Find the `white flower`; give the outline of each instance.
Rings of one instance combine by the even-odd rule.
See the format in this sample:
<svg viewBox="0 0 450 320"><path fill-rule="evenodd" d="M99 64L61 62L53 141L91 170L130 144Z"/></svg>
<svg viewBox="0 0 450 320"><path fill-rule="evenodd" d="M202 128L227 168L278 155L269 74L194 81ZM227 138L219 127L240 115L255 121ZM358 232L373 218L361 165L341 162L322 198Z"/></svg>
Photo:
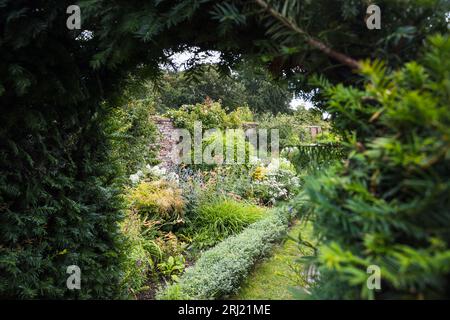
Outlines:
<svg viewBox="0 0 450 320"><path fill-rule="evenodd" d="M164 168L159 168L158 166L158 171L157 171L159 176L165 175L166 173L166 169Z"/></svg>
<svg viewBox="0 0 450 320"><path fill-rule="evenodd" d="M291 178L291 183L295 185L298 185L300 183L300 179L297 177L295 176Z"/></svg>
<svg viewBox="0 0 450 320"><path fill-rule="evenodd" d="M178 174L174 173L175 172L171 172L167 175L166 179L169 181L172 181L177 183L178 185L179 181L179 177Z"/></svg>
<svg viewBox="0 0 450 320"><path fill-rule="evenodd" d="M280 163L280 162L279 158L273 158L269 164L268 164L267 168L269 172L269 174L275 174L279 167Z"/></svg>
<svg viewBox="0 0 450 320"><path fill-rule="evenodd" d="M157 165L153 167L147 164L146 167L149 173L150 174L158 178L159 178L166 174L166 170L165 168L161 168Z"/></svg>
<svg viewBox="0 0 450 320"><path fill-rule="evenodd" d="M143 176L144 178L144 174L143 171L140 170L135 173L136 174L131 174L129 178L130 178L131 182L134 184L138 183Z"/></svg>
<svg viewBox="0 0 450 320"><path fill-rule="evenodd" d="M139 175L137 174L131 174L130 177L131 182L134 184L138 183L140 179Z"/></svg>

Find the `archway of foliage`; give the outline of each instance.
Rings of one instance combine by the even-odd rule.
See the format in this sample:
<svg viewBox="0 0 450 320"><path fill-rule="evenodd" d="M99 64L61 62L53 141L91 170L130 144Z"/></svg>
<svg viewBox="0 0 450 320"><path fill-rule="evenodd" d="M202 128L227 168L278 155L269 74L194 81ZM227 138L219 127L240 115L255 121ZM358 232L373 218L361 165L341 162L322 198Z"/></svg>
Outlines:
<svg viewBox="0 0 450 320"><path fill-rule="evenodd" d="M392 66L406 59L413 59L425 34L437 31L446 32L447 24L442 14L445 1L413 2L410 10L405 10L403 1L379 1L388 8L384 15L385 27L380 32L368 33L361 21L365 1L327 1L289 1L287 10L283 10L286 1L268 1L271 6L288 14L306 33L302 35L284 29L280 22L255 2L243 1L208 1L80 1L83 30L66 30L67 8L74 1L46 0L40 1L6 0L1 2L0 19L0 147L0 275L0 297L5 298L109 298L123 295L119 287L121 277L122 241L117 224L122 218L117 181L118 165L111 158L111 142L108 136L110 108L121 94L124 81L130 73L158 78L161 63L168 62L171 54L191 47L222 52L222 70L234 65L243 54L256 57L276 75L301 75L296 87L304 86L304 77L316 71L321 72L334 81L355 82L352 71L327 55L310 46L306 40L323 35L321 40L338 51L360 58L381 54ZM66 289L66 267L74 263L82 268L82 291ZM406 28L411 20L417 22L415 28Z"/></svg>

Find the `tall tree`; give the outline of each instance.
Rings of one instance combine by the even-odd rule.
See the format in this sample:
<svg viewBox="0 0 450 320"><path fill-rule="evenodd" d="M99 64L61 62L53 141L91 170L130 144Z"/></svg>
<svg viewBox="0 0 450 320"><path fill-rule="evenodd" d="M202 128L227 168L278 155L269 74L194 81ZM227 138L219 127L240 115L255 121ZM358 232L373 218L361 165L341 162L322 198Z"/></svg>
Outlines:
<svg viewBox="0 0 450 320"><path fill-rule="evenodd" d="M293 94L288 88L288 81L274 81L265 68L241 64L228 75L220 74L215 65L207 64L196 67L195 72L180 71L176 72L166 72L156 84L151 81L143 82L139 79L134 79L131 85L134 89L133 99L147 99L155 103L160 112L172 108L178 108L183 105L201 103L208 97L215 101L221 101L223 106L230 110L234 110L238 107L249 106L251 110L258 113L267 112L275 113L291 111L289 104Z"/></svg>

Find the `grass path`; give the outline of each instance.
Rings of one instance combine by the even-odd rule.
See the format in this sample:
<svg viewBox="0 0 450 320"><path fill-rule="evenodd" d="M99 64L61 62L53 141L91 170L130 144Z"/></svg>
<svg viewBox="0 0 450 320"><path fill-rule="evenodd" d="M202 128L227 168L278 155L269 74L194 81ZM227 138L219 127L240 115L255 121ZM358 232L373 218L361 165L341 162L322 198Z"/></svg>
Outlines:
<svg viewBox="0 0 450 320"><path fill-rule="evenodd" d="M288 238L285 242L275 247L270 257L257 264L253 270L245 280L242 285L239 293L230 299L260 300L264 299L275 300L292 300L294 298L289 290L290 287L297 286L296 273L291 267L295 266L294 262L301 254L296 243ZM309 238L312 230L311 224L304 225L296 221L289 231L290 236L296 239L300 231L302 232L302 237Z"/></svg>

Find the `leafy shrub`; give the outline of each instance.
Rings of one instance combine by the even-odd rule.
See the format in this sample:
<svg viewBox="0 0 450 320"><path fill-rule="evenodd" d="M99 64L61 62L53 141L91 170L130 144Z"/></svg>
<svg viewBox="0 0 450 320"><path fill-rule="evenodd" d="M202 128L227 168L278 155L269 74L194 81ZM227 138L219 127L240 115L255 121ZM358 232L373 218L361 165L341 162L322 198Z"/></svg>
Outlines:
<svg viewBox="0 0 450 320"><path fill-rule="evenodd" d="M324 144L338 144L341 142L342 138L337 134L333 132L329 131L322 131L316 136L315 143Z"/></svg>
<svg viewBox="0 0 450 320"><path fill-rule="evenodd" d="M155 241L161 249L165 256L176 256L182 253L183 252L185 248L185 244L181 241L180 240L175 233L171 232L167 232L157 238L156 239Z"/></svg>
<svg viewBox="0 0 450 320"><path fill-rule="evenodd" d="M109 132L112 142L112 155L118 163L120 163L123 175L127 176L141 168L145 164L150 163L154 164L155 160L155 150L149 146L155 145L156 139L156 128L150 117L154 110L151 104L133 100L123 106L113 109L109 121Z"/></svg>
<svg viewBox="0 0 450 320"><path fill-rule="evenodd" d="M195 246L199 248L209 247L214 245L229 236L241 232L244 228L268 214L266 209L258 206L241 202L227 198L222 198L203 203L197 208L197 214L190 220L191 224L187 233L192 236Z"/></svg>
<svg viewBox="0 0 450 320"><path fill-rule="evenodd" d="M347 155L345 146L341 144L331 143L321 143L319 144L301 145L294 147L290 147L286 148L282 151L282 155L289 159L295 166L297 172L302 173L314 172L330 165L337 161L344 159Z"/></svg>
<svg viewBox="0 0 450 320"><path fill-rule="evenodd" d="M279 145L281 149L287 146L297 145L305 142L310 141L309 133L307 129L305 128L299 123L296 120L292 115L284 114L280 114L276 116L268 113L261 116L259 120L259 128L267 129L269 137L270 139L270 129L279 129Z"/></svg>
<svg viewBox="0 0 450 320"><path fill-rule="evenodd" d="M221 106L220 102L214 102L208 98L204 103L192 105L184 105L178 109L167 111L166 116L172 119L176 127L188 129L193 134L194 124L195 121L201 121L203 130L213 129L238 128L245 122L253 121L253 115L251 111L248 107L239 107L235 110L227 114L226 110Z"/></svg>
<svg viewBox="0 0 450 320"><path fill-rule="evenodd" d="M249 165L251 156L256 154L256 151L253 145L245 139L245 131L238 129L234 130L224 131L216 131L212 133L204 135L202 142L202 154L210 157L213 163L211 164L193 165L198 168L209 169L217 165L226 165L227 163L231 163L243 165ZM192 163L194 163L193 153L192 155ZM206 162L205 157L202 162Z"/></svg>
<svg viewBox="0 0 450 320"><path fill-rule="evenodd" d="M321 240L317 260L321 277L314 293L317 298L449 298L450 271L450 161L450 115L449 111L450 85L450 40L448 36L436 36L429 39L428 50L421 62L410 62L397 72L388 72L381 63L364 64L363 72L368 78L365 87L361 89L343 86L327 87L326 91L330 98L330 110L336 118L336 126L342 129L354 129L354 138L350 141L351 151L344 164L337 164L307 182L305 208L311 207L315 223L315 231ZM369 290L366 285L367 276L366 269L369 265L378 265L381 271L381 290Z"/></svg>
<svg viewBox="0 0 450 320"><path fill-rule="evenodd" d="M234 128L240 127L243 123L247 122L251 122L255 119L252 112L248 106L244 106L246 107L239 107L234 110L228 114L228 124L232 127L236 127Z"/></svg>
<svg viewBox="0 0 450 320"><path fill-rule="evenodd" d="M162 262L157 265L158 270L160 271L162 275L174 281L176 281L179 279L178 276L180 274L184 271L185 265L185 260L184 256L180 254L181 255L173 256L169 256L167 260Z"/></svg>
<svg viewBox="0 0 450 320"><path fill-rule="evenodd" d="M169 110L165 115L173 120L175 127L180 128L186 128L193 134L194 122L201 121L203 130L215 128L225 128L228 122L228 118L226 112L222 107L219 102L213 102L210 100L206 100L203 104L189 105L185 105L176 110Z"/></svg>
<svg viewBox="0 0 450 320"><path fill-rule="evenodd" d="M253 197L258 200L261 204L268 205L272 205L281 200L287 200L289 199L298 192L300 185L300 181L296 176L296 172L292 164L284 158L275 158L267 165L260 163L253 168L251 172L253 180L251 187L253 193Z"/></svg>
<svg viewBox="0 0 450 320"><path fill-rule="evenodd" d="M277 210L276 212L257 222L251 225L239 234L228 238L214 247L204 252L194 266L187 268L185 273L181 276L178 282L171 285L158 293L157 299L217 299L236 292L242 279L247 275L249 271L256 261L268 253L274 242L282 237L285 233L288 227L288 223L290 216L288 211Z"/></svg>

